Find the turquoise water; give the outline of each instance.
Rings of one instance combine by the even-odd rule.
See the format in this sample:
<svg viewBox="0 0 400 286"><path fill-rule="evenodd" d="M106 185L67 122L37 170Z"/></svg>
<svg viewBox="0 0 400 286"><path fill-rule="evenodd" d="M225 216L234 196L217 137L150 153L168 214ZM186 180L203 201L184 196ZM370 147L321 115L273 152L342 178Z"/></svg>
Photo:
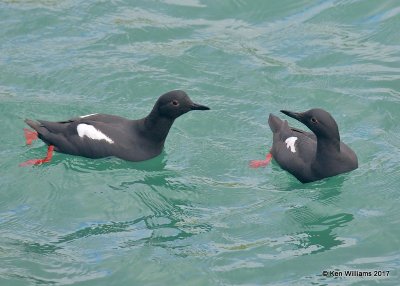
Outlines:
<svg viewBox="0 0 400 286"><path fill-rule="evenodd" d="M400 6L399 1L262 1L165 0L161 1L100 1L0 0L0 196L0 285L345 285L398 285L400 262L400 213L399 209L400 141ZM210 106L212 111L187 113L176 121L172 128L162 155L145 163L130 163L115 159L93 160L56 153L51 163L41 166L19 168L19 162L44 156L47 147L40 141L27 148L23 139L24 118L59 120L90 113L102 112L133 118L145 117L159 95L173 89L183 89L197 102ZM355 150L359 158L359 170L304 186L273 163L265 169L249 169L248 160L263 158L271 144L271 133L266 123L268 114L283 109L303 111L313 107L321 107L331 112L337 120L343 140ZM386 277L325 277L321 273L332 270L389 271ZM303 126L290 120L295 127Z"/></svg>

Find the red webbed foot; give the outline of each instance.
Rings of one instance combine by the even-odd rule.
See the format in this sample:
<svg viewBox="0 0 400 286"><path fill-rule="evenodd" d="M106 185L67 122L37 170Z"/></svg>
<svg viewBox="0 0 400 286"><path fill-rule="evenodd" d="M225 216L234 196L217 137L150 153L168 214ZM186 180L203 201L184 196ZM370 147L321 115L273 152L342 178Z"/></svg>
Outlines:
<svg viewBox="0 0 400 286"><path fill-rule="evenodd" d="M250 161L249 166L252 168L266 167L270 162L272 158L272 154L269 152L266 156L265 160L254 160Z"/></svg>
<svg viewBox="0 0 400 286"><path fill-rule="evenodd" d="M23 166L38 165L52 161L51 160L53 155L54 147L53 145L49 145L48 148L46 157L41 159L32 159L24 162L18 165L22 167Z"/></svg>
<svg viewBox="0 0 400 286"><path fill-rule="evenodd" d="M31 145L33 141L38 139L38 133L35 131L30 130L26 128L24 128L24 133L26 141L27 146L28 145Z"/></svg>

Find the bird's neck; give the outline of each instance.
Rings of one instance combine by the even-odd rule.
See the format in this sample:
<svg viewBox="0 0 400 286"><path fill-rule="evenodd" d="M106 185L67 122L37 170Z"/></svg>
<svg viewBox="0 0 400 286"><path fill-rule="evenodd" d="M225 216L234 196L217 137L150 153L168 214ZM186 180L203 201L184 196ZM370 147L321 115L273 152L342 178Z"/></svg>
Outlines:
<svg viewBox="0 0 400 286"><path fill-rule="evenodd" d="M161 116L152 111L149 115L144 118L143 119L143 125L144 135L148 138L157 143L164 144L165 140L174 121L174 119L169 118Z"/></svg>
<svg viewBox="0 0 400 286"><path fill-rule="evenodd" d="M335 155L340 152L340 137L329 138L323 137L317 137L317 158L328 158L331 156Z"/></svg>

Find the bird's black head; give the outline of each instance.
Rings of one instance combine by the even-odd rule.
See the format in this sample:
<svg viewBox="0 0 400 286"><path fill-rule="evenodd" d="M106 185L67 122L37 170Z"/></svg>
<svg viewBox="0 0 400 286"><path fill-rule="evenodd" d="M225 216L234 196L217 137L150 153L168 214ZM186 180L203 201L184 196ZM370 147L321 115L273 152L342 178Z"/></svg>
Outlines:
<svg viewBox="0 0 400 286"><path fill-rule="evenodd" d="M307 111L299 113L300 112L294 112L283 110L281 112L291 117L296 119L304 124L319 138L324 138L332 140L335 139L340 141L340 137L338 127L336 122L330 113L322 109L316 108L315 109L311 109Z"/></svg>
<svg viewBox="0 0 400 286"><path fill-rule="evenodd" d="M180 90L174 90L161 95L157 102L155 107L157 108L159 115L168 118L175 119L184 114L192 110L209 110L210 108L206 106L194 103L184 91Z"/></svg>

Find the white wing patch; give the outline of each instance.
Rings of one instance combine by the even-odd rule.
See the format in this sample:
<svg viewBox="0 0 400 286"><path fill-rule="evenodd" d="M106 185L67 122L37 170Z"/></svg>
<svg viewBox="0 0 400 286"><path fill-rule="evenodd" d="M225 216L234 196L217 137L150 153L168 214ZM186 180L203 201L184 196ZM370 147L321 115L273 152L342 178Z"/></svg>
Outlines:
<svg viewBox="0 0 400 286"><path fill-rule="evenodd" d="M91 114L80 116L80 118L90 117L88 116L90 116L98 114L96 113L92 114Z"/></svg>
<svg viewBox="0 0 400 286"><path fill-rule="evenodd" d="M79 136L82 138L85 136L86 136L91 139L96 140L104 140L111 144L115 142L114 141L106 135L94 127L94 126L86 124L79 124L77 127L77 131Z"/></svg>
<svg viewBox="0 0 400 286"><path fill-rule="evenodd" d="M290 147L290 151L293 153L295 153L296 152L295 147L295 143L298 138L296 137L290 137L285 140L286 146L289 150Z"/></svg>

